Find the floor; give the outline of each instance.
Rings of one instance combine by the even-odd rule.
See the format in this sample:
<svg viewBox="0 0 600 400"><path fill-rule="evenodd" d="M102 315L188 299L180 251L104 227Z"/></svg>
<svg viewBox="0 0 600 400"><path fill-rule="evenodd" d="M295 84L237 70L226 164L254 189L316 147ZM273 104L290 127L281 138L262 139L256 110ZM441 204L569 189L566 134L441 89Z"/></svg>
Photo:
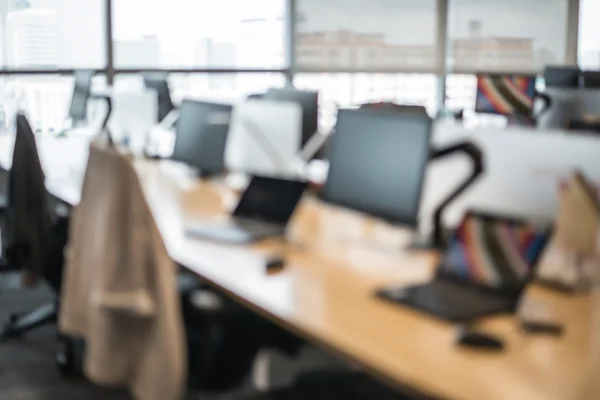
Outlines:
<svg viewBox="0 0 600 400"><path fill-rule="evenodd" d="M0 343L0 400L97 400L101 399L126 400L131 399L125 391L113 391L102 389L82 380L65 380L56 369L55 356L57 350L56 331L55 326L41 328L21 339ZM29 310L52 299L50 291L45 286L32 290L19 289L17 276L0 275L0 324L4 324L9 312ZM189 400L197 399L210 400L231 400L240 398L240 392L224 394L216 396L197 393L189 395ZM250 391L245 388L244 392Z"/></svg>

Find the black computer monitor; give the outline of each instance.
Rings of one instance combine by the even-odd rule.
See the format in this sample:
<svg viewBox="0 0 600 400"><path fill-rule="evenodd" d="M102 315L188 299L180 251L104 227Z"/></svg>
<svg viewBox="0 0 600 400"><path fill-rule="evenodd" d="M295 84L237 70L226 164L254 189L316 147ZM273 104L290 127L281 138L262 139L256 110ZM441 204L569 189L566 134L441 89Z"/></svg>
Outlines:
<svg viewBox="0 0 600 400"><path fill-rule="evenodd" d="M310 91L304 91L291 88L272 88L267 91L262 98L269 100L284 101L290 101L299 104L302 109L302 140L301 144L303 147L318 129L318 92Z"/></svg>
<svg viewBox="0 0 600 400"><path fill-rule="evenodd" d="M544 82L546 88L578 88L581 74L581 70L577 67L547 66L544 71Z"/></svg>
<svg viewBox="0 0 600 400"><path fill-rule="evenodd" d="M582 84L583 88L590 89L600 89L600 71L584 71L582 75Z"/></svg>
<svg viewBox="0 0 600 400"><path fill-rule="evenodd" d="M183 100L179 110L180 115L176 127L176 141L171 159L183 162L198 169L201 174L205 176L222 172L224 168L224 155L232 109L232 105L189 100Z"/></svg>
<svg viewBox="0 0 600 400"><path fill-rule="evenodd" d="M418 113L381 110L340 110L335 128L329 143L329 169L327 179L321 193L323 200L338 205L367 213L391 222L416 227L418 220L418 214L425 171L430 153L430 136L432 121L429 116Z"/></svg>
<svg viewBox="0 0 600 400"><path fill-rule="evenodd" d="M147 89L152 89L156 91L158 96L158 122L162 121L174 108L172 101L168 84L166 79L166 75L162 76L144 76L144 84Z"/></svg>
<svg viewBox="0 0 600 400"><path fill-rule="evenodd" d="M69 117L71 118L73 125L81 124L87 120L87 103L90 96L91 82L94 75L94 71L88 70L78 70L74 72L74 88L69 113Z"/></svg>

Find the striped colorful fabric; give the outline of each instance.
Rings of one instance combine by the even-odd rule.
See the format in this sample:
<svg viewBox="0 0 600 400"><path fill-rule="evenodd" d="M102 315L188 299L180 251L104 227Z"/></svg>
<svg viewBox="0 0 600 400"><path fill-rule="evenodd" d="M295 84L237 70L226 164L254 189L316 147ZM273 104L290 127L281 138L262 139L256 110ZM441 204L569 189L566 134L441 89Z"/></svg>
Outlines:
<svg viewBox="0 0 600 400"><path fill-rule="evenodd" d="M515 222L488 218L475 215L468 215L456 232L451 241L441 267L444 272L458 277L462 279L494 288L514 287L521 285L527 278L531 268L546 243L547 233L525 223Z"/></svg>
<svg viewBox="0 0 600 400"><path fill-rule="evenodd" d="M506 115L525 115L529 116L532 112L534 96L536 76L513 76L491 75L479 75L477 78L476 112Z"/></svg>

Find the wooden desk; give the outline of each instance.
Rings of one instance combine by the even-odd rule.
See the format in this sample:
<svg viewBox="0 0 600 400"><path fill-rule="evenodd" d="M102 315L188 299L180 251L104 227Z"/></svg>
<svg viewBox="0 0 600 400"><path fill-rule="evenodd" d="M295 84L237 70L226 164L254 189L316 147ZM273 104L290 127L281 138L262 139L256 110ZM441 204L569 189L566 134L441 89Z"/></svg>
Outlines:
<svg viewBox="0 0 600 400"><path fill-rule="evenodd" d="M404 284L429 279L437 260L436 255L409 253L403 247L411 237L409 232L387 226L356 214L325 206L310 198L306 198L294 219L289 244L273 241L248 248L216 244L187 237L183 233L184 221L225 216L227 207L236 200L223 184L200 182L167 163L138 162L137 167L150 205L171 254L175 260L281 325L358 363L380 376L436 396L453 399L526 399L553 400L576 399L590 368L600 357L600 296L563 297L536 287L530 290L524 302L525 307L536 308L553 320L566 324L566 335L560 339L522 335L514 318L495 318L483 323L486 328L501 335L508 341L508 350L501 354L487 354L457 348L454 344L455 327L411 310L383 303L373 297L373 291L381 284ZM284 250L288 266L280 275L269 276L264 272L262 254L275 248Z"/></svg>
<svg viewBox="0 0 600 400"><path fill-rule="evenodd" d="M294 219L289 244L274 240L250 247L220 245L184 236L183 229L185 221L226 216L226 208L235 202L235 196L220 183L201 183L185 168L170 162L138 161L136 165L149 204L173 259L204 278L234 298L280 325L356 363L389 382L408 386L429 395L451 399L478 400L536 400L595 399L599 393L591 388L589 397L581 397L580 391L600 362L600 295L564 297L534 286L527 294L524 306L536 306L552 319L566 324L566 334L560 339L522 335L513 318L493 318L482 323L488 330L501 334L508 344L507 351L500 354L487 354L454 347L455 327L409 309L383 303L373 297L373 290L383 284L406 284L429 279L437 260L434 254L408 253L403 247L411 237L408 231L395 229L362 216L323 205L310 198L305 199ZM279 248L286 254L286 268L279 275L266 275L263 262L264 252ZM59 182L55 175L47 172L50 181ZM77 182L68 183L64 187L77 188Z"/></svg>

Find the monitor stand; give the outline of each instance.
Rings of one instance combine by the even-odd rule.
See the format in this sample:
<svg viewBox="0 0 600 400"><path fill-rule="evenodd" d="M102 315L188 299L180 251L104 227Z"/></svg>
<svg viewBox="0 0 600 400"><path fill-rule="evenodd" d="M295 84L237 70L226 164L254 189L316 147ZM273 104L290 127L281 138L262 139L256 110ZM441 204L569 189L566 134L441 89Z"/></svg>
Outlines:
<svg viewBox="0 0 600 400"><path fill-rule="evenodd" d="M433 214L432 229L431 233L427 237L419 236L415 237L414 241L407 247L412 250L443 250L446 246L446 239L448 236L443 227L442 217L445 209L477 179L484 172L483 163L483 155L480 149L476 145L469 141L462 141L440 149L431 149L429 162L457 153L463 153L471 160L473 167L471 174L444 199L435 210Z"/></svg>
<svg viewBox="0 0 600 400"><path fill-rule="evenodd" d="M444 240L450 236L450 230L444 230L441 236L441 240L435 238L440 236L433 233L427 235L423 235L419 233L416 234L406 248L411 251L422 251L439 250L443 250L445 246L446 240Z"/></svg>

